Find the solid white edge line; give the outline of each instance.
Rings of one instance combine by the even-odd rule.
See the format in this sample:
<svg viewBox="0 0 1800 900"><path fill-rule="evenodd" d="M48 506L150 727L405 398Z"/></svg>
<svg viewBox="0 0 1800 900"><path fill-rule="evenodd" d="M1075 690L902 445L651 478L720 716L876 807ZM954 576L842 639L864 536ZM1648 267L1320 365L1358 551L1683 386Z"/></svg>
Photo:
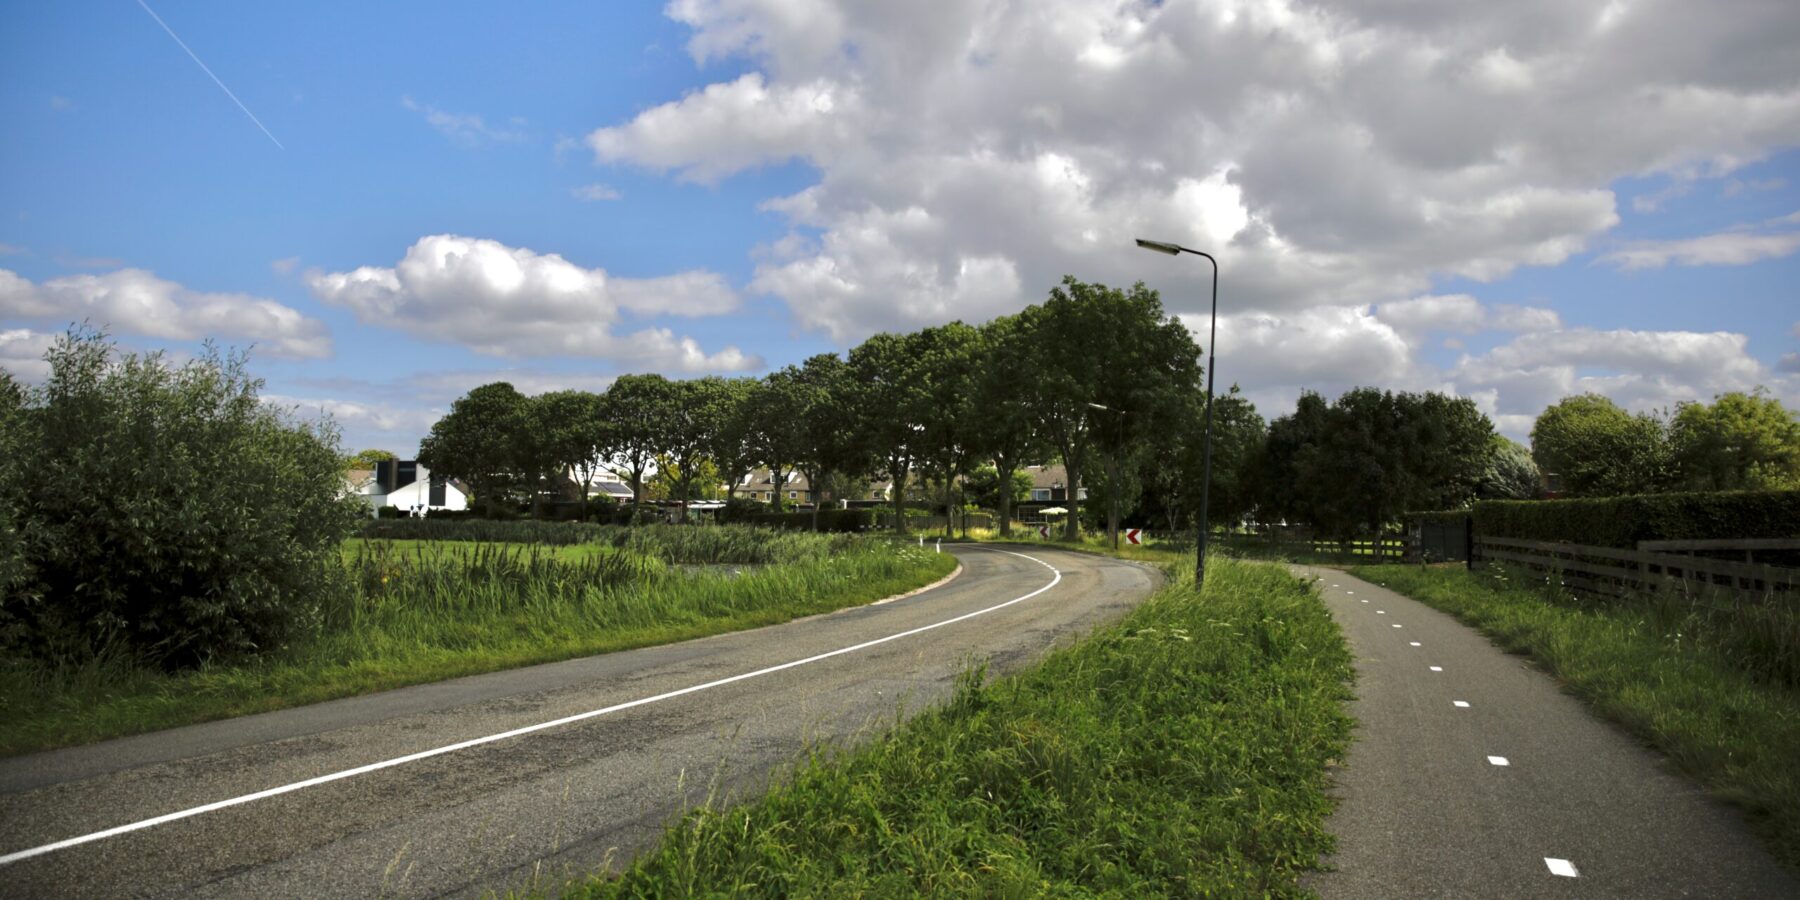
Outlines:
<svg viewBox="0 0 1800 900"><path fill-rule="evenodd" d="M974 548L1021 557L1050 569L1054 576L1048 584L1012 600L913 629L793 661L565 717L372 763L158 816L0 856L0 867L30 858L191 817L461 750L517 737L789 669L857 651L966 620L1020 603L1054 588L1062 579L1062 573L1050 563L1024 554L987 547Z"/></svg>

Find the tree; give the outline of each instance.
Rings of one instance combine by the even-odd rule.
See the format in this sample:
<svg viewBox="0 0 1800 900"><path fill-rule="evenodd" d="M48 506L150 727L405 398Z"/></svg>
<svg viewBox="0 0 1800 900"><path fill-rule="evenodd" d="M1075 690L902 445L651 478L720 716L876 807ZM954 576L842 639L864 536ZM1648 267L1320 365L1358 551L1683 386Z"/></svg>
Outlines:
<svg viewBox="0 0 1800 900"><path fill-rule="evenodd" d="M899 335L884 333L874 335L850 351L848 361L850 371L849 408L863 451L880 464L891 481L896 531L906 532L905 507L906 482L921 446L925 405L930 400L919 362L925 350L918 335Z"/></svg>
<svg viewBox="0 0 1800 900"><path fill-rule="evenodd" d="M975 467L968 475L965 484L967 493L980 508L997 510L1029 498L1033 480L1029 473L1017 469L1003 479L996 465L987 464Z"/></svg>
<svg viewBox="0 0 1800 900"><path fill-rule="evenodd" d="M670 415L675 403L676 389L669 380L658 374L620 375L601 397L600 414L610 438L606 466L630 485L634 501L632 520L634 524L641 520L644 480L657 458L665 449L662 445L665 435L664 417Z"/></svg>
<svg viewBox="0 0 1800 900"><path fill-rule="evenodd" d="M790 414L798 424L795 466L806 477L812 493L812 529L818 531L819 512L827 486L827 479L832 473L866 468L859 443L846 427L845 410L850 390L850 376L848 364L836 354L828 353L809 357L798 370L792 402L796 405Z"/></svg>
<svg viewBox="0 0 1800 900"><path fill-rule="evenodd" d="M112 650L171 668L273 653L317 623L320 610L342 590L340 546L369 508L344 490L342 450L331 422L306 422L258 397L263 383L249 374L246 357L212 349L176 366L158 354L121 353L103 334L72 330L46 354L50 374L43 384L25 391L9 376L0 375L0 536L0 609L0 650L9 660L30 657L76 666Z"/></svg>
<svg viewBox="0 0 1800 900"><path fill-rule="evenodd" d="M1800 420L1779 401L1760 389L1752 393L1732 392L1715 396L1713 404L1693 402L1680 404L1671 423L1670 435L1673 457L1682 485L1689 490L1800 489Z"/></svg>
<svg viewBox="0 0 1800 900"><path fill-rule="evenodd" d="M692 498L696 481L709 469L716 478L717 470L704 464L711 449L716 445L718 433L727 428L733 400L723 379L711 377L669 383L668 404L659 420L658 444L661 448L661 461L672 468L669 483L681 505L683 523L687 521L688 504Z"/></svg>
<svg viewBox="0 0 1800 900"><path fill-rule="evenodd" d="M975 401L975 370L981 347L980 332L958 320L945 325L923 329L916 337L923 354L917 359L924 387L918 457L924 475L942 486L941 500L946 514L945 534L951 536L956 518L958 486L978 450L981 431L976 424L981 412Z"/></svg>
<svg viewBox="0 0 1800 900"><path fill-rule="evenodd" d="M398 460L398 457L393 452L381 449L365 449L345 459L345 464L347 469L374 469L379 462Z"/></svg>
<svg viewBox="0 0 1800 900"><path fill-rule="evenodd" d="M720 413L719 428L712 434L706 453L727 485L726 500L732 499L736 486L757 466L755 443L752 438L757 429L757 423L747 400L760 382L751 376L720 380L715 398Z"/></svg>
<svg viewBox="0 0 1800 900"><path fill-rule="evenodd" d="M1209 526L1229 526L1239 522L1260 504L1260 486L1257 476L1268 428L1253 404L1242 395L1240 387L1234 383L1225 394L1214 397L1212 472L1208 508ZM1168 428L1152 440L1153 452L1145 455L1143 483L1154 499L1149 501L1164 517L1172 531L1198 511L1204 468L1204 396L1193 395L1171 408Z"/></svg>
<svg viewBox="0 0 1800 900"><path fill-rule="evenodd" d="M1138 282L1127 292L1066 277L1035 314L1027 310L1033 341L1040 353L1042 377L1033 380L1040 423L1061 454L1070 474L1070 497L1080 497L1080 480L1093 452L1107 479L1107 535L1116 544L1125 484L1124 471L1127 454L1167 427L1168 411L1199 387L1199 348L1181 322L1165 315L1157 293ZM1065 537L1072 540L1078 536L1077 516L1071 516Z"/></svg>
<svg viewBox="0 0 1800 900"><path fill-rule="evenodd" d="M1492 440L1476 495L1484 499L1535 499L1542 491L1540 471L1529 450L1521 444L1496 434Z"/></svg>
<svg viewBox="0 0 1800 900"><path fill-rule="evenodd" d="M1661 420L1646 414L1631 415L1604 396L1590 393L1565 398L1539 415L1531 431L1532 453L1541 471L1559 476L1564 492L1576 496L1607 496L1658 491L1668 485L1671 463L1666 431Z"/></svg>
<svg viewBox="0 0 1800 900"><path fill-rule="evenodd" d="M546 393L533 399L531 418L536 443L551 467L560 473L567 473L579 488L582 518L587 519L589 489L610 453L609 434L599 395L586 391L566 390Z"/></svg>
<svg viewBox="0 0 1800 900"><path fill-rule="evenodd" d="M460 479L470 484L488 516L493 516L496 503L529 482L527 452L531 422L528 400L509 383L497 382L477 387L453 403L450 412L436 422L420 446L419 461L437 476Z"/></svg>
<svg viewBox="0 0 1800 900"><path fill-rule="evenodd" d="M745 416L749 426L748 437L753 458L771 471L771 509L778 512L784 507L783 491L797 464L807 451L807 435L803 416L811 389L799 367L791 365L767 374L750 393L745 403Z"/></svg>
<svg viewBox="0 0 1800 900"><path fill-rule="evenodd" d="M1256 471L1259 505L1264 519L1297 522L1314 520L1311 494L1303 490L1299 469L1302 452L1321 441L1325 432L1329 406L1318 392L1304 390L1298 398L1294 412L1277 418L1270 424Z"/></svg>
<svg viewBox="0 0 1800 900"><path fill-rule="evenodd" d="M1001 484L1023 475L1028 492L1031 479L1020 470L1025 466L1041 463L1049 454L1030 404L1035 358L1030 332L1021 316L1002 316L981 327L982 352L973 382L973 403L978 412L973 421L975 442L992 459L996 481ZM1010 536L1012 502L1030 495L1015 498L1013 491L995 491L992 508L997 511L1001 537Z"/></svg>

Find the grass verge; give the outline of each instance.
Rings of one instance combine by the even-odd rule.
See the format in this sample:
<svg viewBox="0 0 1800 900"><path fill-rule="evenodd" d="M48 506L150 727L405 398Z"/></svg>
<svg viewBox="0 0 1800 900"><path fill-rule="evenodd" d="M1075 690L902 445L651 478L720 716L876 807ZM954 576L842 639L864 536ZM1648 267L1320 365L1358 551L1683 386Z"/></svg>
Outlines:
<svg viewBox="0 0 1800 900"><path fill-rule="evenodd" d="M0 755L29 752L509 668L677 641L767 625L876 600L927 585L954 570L954 557L877 538L808 535L809 543L758 532L743 539L748 555L763 560L771 543L791 550L783 561L731 571L730 566L695 572L676 567L691 561L676 552L646 553L629 549L589 552L577 547L463 544L455 548L375 542L346 550L347 577L340 601L321 611L319 627L311 638L253 663L169 673L109 655L62 667L16 660L0 664ZM716 548L695 546L693 562L716 563Z"/></svg>
<svg viewBox="0 0 1800 900"><path fill-rule="evenodd" d="M1300 893L1297 877L1328 851L1326 770L1347 744L1350 724L1340 705L1349 696L1350 658L1335 624L1307 586L1275 566L1214 559L1203 597L1178 575L1124 620L1014 676L984 685L978 672L966 677L951 701L856 749L818 748L780 784L747 805L698 809L671 827L660 846L617 875L605 872L564 891L582 897L725 895L791 896L938 895L1037 896L1283 895Z"/></svg>
<svg viewBox="0 0 1800 900"><path fill-rule="evenodd" d="M1558 677L1572 692L1664 753L1683 771L1723 799L1743 809L1774 855L1790 868L1800 871L1800 689L1767 676L1766 666L1748 666L1728 634L1694 629L1700 610L1674 615L1666 604L1587 601L1554 592L1500 572L1390 565L1355 567L1349 571L1458 617L1491 637L1508 650L1530 655Z"/></svg>

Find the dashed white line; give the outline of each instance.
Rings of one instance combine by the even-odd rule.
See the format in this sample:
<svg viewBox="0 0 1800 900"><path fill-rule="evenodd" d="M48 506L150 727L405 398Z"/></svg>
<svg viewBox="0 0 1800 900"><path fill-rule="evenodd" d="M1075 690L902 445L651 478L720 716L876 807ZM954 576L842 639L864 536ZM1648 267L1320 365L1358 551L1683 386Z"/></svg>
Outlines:
<svg viewBox="0 0 1800 900"><path fill-rule="evenodd" d="M1359 602L1366 604L1370 602L1366 599L1363 599Z"/></svg>
<svg viewBox="0 0 1800 900"><path fill-rule="evenodd" d="M1486 760L1491 764L1498 767L1506 767L1510 765L1509 761L1506 757L1489 755Z"/></svg>
<svg viewBox="0 0 1800 900"><path fill-rule="evenodd" d="M1458 700L1453 700L1453 705L1458 708L1469 708L1470 706L1469 701Z"/></svg>
<svg viewBox="0 0 1800 900"><path fill-rule="evenodd" d="M1399 629L1403 627L1401 624L1396 623L1391 626L1396 629Z"/></svg>
<svg viewBox="0 0 1800 900"><path fill-rule="evenodd" d="M1443 671L1442 667L1438 666L1428 666L1429 670L1433 672L1441 672Z"/></svg>
<svg viewBox="0 0 1800 900"><path fill-rule="evenodd" d="M1408 644L1413 647L1417 647L1421 646L1421 643L1417 641L1412 641Z"/></svg>
<svg viewBox="0 0 1800 900"><path fill-rule="evenodd" d="M1378 615L1385 615L1385 610L1378 610L1376 611Z"/></svg>
<svg viewBox="0 0 1800 900"><path fill-rule="evenodd" d="M1578 872L1576 868L1569 860L1545 857L1544 860L1550 872L1555 875L1572 878L1578 877Z"/></svg>
<svg viewBox="0 0 1800 900"><path fill-rule="evenodd" d="M1062 573L1051 564L1024 554L990 548L979 548L1027 559L1050 569L1054 577L1046 585L1011 600L926 625L803 658L723 678L503 732L475 738L181 810L31 848L0 855L0 867L60 850L264 799L420 760L529 734L817 662L957 623L1026 601L1055 587L1062 579Z"/></svg>

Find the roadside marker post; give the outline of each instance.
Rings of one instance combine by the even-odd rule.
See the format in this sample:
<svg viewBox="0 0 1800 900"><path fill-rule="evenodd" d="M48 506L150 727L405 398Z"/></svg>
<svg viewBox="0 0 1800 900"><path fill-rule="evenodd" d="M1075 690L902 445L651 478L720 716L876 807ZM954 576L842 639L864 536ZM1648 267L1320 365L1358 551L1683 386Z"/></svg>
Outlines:
<svg viewBox="0 0 1800 900"><path fill-rule="evenodd" d="M1125 533L1126 540L1133 545L1142 545L1143 541L1140 539L1147 536L1142 535L1142 530L1137 528L1127 529Z"/></svg>

